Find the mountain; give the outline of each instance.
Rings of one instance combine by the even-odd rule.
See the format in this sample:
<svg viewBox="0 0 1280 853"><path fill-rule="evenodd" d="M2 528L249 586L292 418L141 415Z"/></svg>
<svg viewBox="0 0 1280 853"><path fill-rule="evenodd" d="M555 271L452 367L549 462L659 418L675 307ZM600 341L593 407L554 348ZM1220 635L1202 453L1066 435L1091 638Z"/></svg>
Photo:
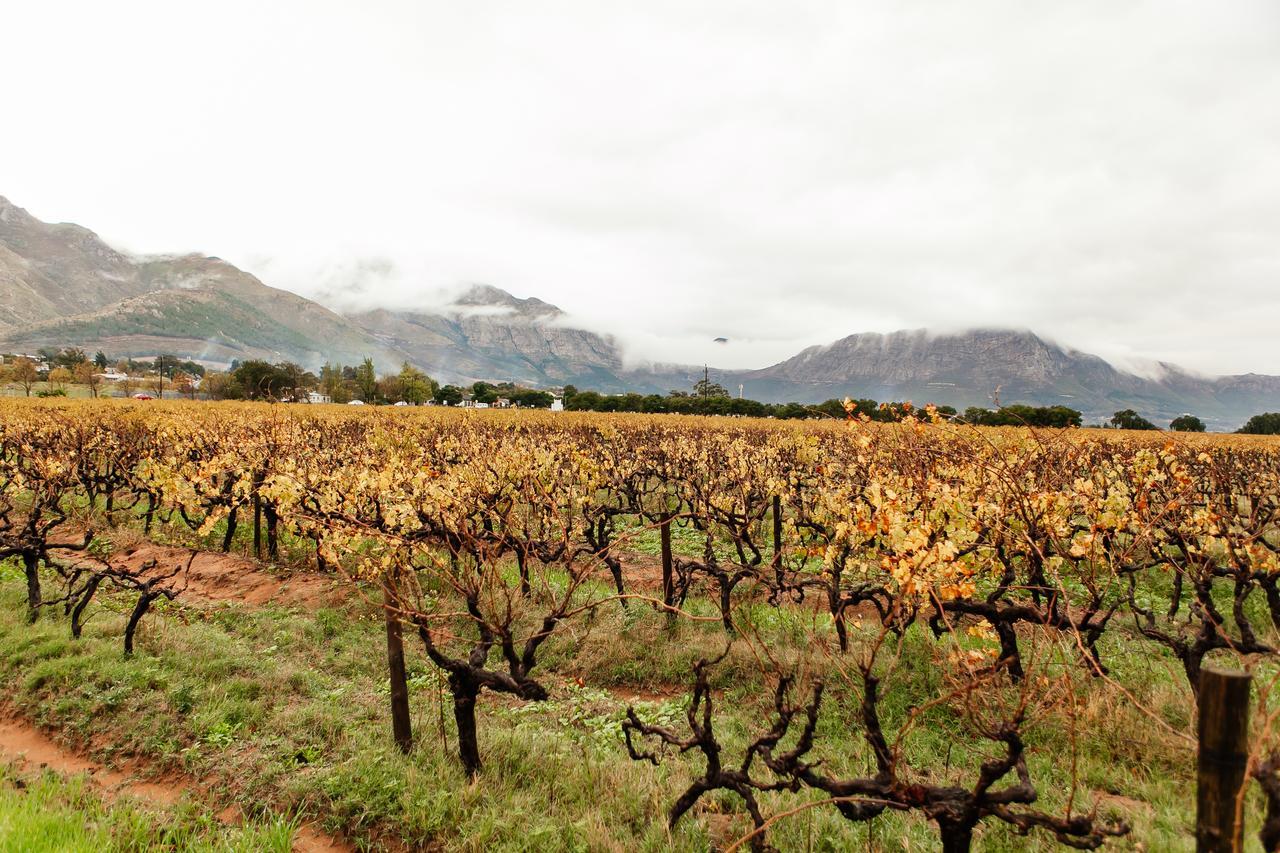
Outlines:
<svg viewBox="0 0 1280 853"><path fill-rule="evenodd" d="M469 384L477 380L505 380L536 386L575 384L612 392L627 390L628 384L618 376L622 369L621 351L612 339L566 325L563 311L536 298L520 299L493 286L475 285L443 310L423 311L379 309L350 315L351 319L385 346L406 353L410 360L441 381Z"/></svg>
<svg viewBox="0 0 1280 853"><path fill-rule="evenodd" d="M135 258L113 249L92 232L78 225L44 223L0 196L0 351L32 352L42 347L79 346L90 352L101 350L112 358L173 354L219 366L251 358L292 361L314 370L327 361L351 364L370 356L383 371L408 360L442 382L469 384L478 380L510 380L538 387L574 383L607 391L626 391L620 350L611 339L567 325L561 309L536 299L519 299L497 288L476 285L444 309L414 311L381 309L344 316L291 292L269 287L250 274L218 258L195 255Z"/></svg>
<svg viewBox="0 0 1280 853"><path fill-rule="evenodd" d="M404 354L385 349L371 335L342 316L296 294L266 286L255 277L218 258L191 255L134 259L113 249L92 232L77 225L43 223L0 196L0 350L29 352L45 346L79 345L90 352L101 350L113 358L168 353L218 364L253 358L294 361L313 368L329 358L351 363L369 355L385 364L398 364Z"/></svg>
<svg viewBox="0 0 1280 853"><path fill-rule="evenodd" d="M702 367L663 365L638 370L624 365L621 349L611 337L573 327L562 310L535 298L521 299L495 287L476 285L443 308L378 309L342 315L293 293L271 287L223 260L197 255L139 258L120 253L81 225L44 223L0 196L0 351L17 352L72 345L118 357L168 353L217 365L250 358L293 361L314 370L326 361L354 364L368 355L384 371L408 360L445 384L508 380L539 387L569 384L603 392L665 393L672 389L689 390L702 375ZM1088 423L1104 420L1119 409L1132 408L1161 425L1184 412L1193 412L1214 428L1234 428L1256 412L1280 410L1280 377L1257 375L1203 377L1169 364L1156 364L1145 376L1122 370L1095 356L1062 346L1028 331L982 329L938 335L922 330L852 335L759 370L711 370L711 379L757 400L812 402L843 396L989 407L998 392L1000 403L1063 404L1082 411Z"/></svg>
<svg viewBox="0 0 1280 853"><path fill-rule="evenodd" d="M1171 364L1156 364L1148 377L1118 369L1101 358L1056 344L1026 330L977 329L953 334L934 334L924 330L901 331L885 335L870 333L852 335L826 345L810 347L771 367L750 371L717 371L714 378L734 391L741 383L747 396L762 400L814 402L844 395L882 400L909 400L965 407L991 406L996 395L1002 404L1065 405L1083 412L1087 421L1105 420L1118 409L1134 408L1160 425L1185 412L1194 412L1212 426L1233 428L1258 411L1280 408L1280 377L1253 375L1210 378L1198 376Z"/></svg>
<svg viewBox="0 0 1280 853"><path fill-rule="evenodd" d="M98 309L119 300L143 294L152 288L140 275L133 261L105 244L91 232L77 225L43 223L0 196L0 335L11 329L88 310Z"/></svg>

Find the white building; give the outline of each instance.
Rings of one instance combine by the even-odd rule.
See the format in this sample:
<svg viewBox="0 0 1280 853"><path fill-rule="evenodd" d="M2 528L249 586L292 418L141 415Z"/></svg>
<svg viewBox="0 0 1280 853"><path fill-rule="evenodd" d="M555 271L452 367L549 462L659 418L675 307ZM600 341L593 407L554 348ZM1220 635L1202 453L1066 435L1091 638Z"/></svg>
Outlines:
<svg viewBox="0 0 1280 853"><path fill-rule="evenodd" d="M314 404L325 404L333 402L331 396L315 391L309 391L307 397L307 402Z"/></svg>
<svg viewBox="0 0 1280 853"><path fill-rule="evenodd" d="M564 411L564 402L562 397L554 397L550 409L551 411L556 412Z"/></svg>

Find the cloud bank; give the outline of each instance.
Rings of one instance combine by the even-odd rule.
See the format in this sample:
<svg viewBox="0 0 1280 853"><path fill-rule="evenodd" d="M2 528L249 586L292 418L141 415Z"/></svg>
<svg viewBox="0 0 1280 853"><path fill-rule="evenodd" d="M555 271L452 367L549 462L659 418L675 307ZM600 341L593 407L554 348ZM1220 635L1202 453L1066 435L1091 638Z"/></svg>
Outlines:
<svg viewBox="0 0 1280 853"><path fill-rule="evenodd" d="M1280 6L1266 0L1214 4L1173 0L1049 2L598 3L274 2L96 4L55 0L8 11L0 41L11 75L0 143L0 191L44 219L79 221L134 252L208 251L252 270L267 282L343 307L437 307L475 281L555 302L587 326L617 334L635 358L756 367L857 331L1022 326L1120 362L1173 361L1204 372L1280 372L1280 239Z"/></svg>

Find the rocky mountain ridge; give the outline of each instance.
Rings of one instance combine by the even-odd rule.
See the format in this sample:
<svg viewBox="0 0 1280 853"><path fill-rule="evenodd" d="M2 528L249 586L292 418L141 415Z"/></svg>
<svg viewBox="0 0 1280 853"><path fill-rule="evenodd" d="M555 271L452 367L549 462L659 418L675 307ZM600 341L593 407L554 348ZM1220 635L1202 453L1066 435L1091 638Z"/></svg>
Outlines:
<svg viewBox="0 0 1280 853"><path fill-rule="evenodd" d="M951 334L936 334L921 329L884 334L866 333L853 335L829 344L807 348L792 358L760 370L722 372L722 384L740 384L759 400L794 399L806 403L844 394L880 400L923 400L960 407L1018 403L1070 406L1083 412L1087 420L1101 421L1120 408L1134 408L1161 424L1185 412L1194 412L1218 427L1236 426L1252 413L1280 406L1280 377L1251 374L1221 377L1202 377L1171 364L1160 365L1159 377L1141 376L1118 368L1097 356L1068 348L1025 330L977 329Z"/></svg>
<svg viewBox="0 0 1280 853"><path fill-rule="evenodd" d="M535 298L519 298L494 286L476 285L442 308L378 309L341 314L291 292L271 287L223 260L197 255L137 259L117 251L81 225L44 223L0 196L0 351L32 351L43 346L76 345L114 357L155 355L164 352L219 365L250 358L294 361L314 370L327 361L354 363L367 356L386 369L408 360L441 381L462 384L484 379L544 387L571 384L607 393L687 390L703 375L700 367L669 365L639 369L627 367L615 339L573 326L561 309ZM1194 412L1215 427L1235 427L1257 411L1280 410L1280 377L1252 374L1206 378L1172 365L1160 365L1159 376L1141 376L1023 330L978 329L954 334L934 334L924 330L855 334L829 344L810 347L775 365L757 370L711 369L711 377L733 392L767 402L813 402L845 396L969 406L1001 403L1064 404L1083 411L1087 420L1102 420L1119 408L1133 408L1160 424L1183 412Z"/></svg>
<svg viewBox="0 0 1280 853"><path fill-rule="evenodd" d="M492 285L475 285L457 298L452 305L432 311L378 309L349 315L351 319L385 345L406 353L409 360L444 381L505 380L523 384L548 385L571 383L607 386L617 385L622 366L621 350L613 339L563 324L564 314L559 308L535 298L520 299Z"/></svg>
<svg viewBox="0 0 1280 853"><path fill-rule="evenodd" d="M196 255L134 259L112 248L92 232L77 225L44 223L0 196L0 350L32 352L41 347L73 344L117 358L170 353L216 365L254 358L294 361L314 370L327 361L355 364L367 356L388 369L408 360L444 382L466 383L495 377L541 386L578 382L619 390L620 353L614 342L588 331L563 326L561 309L537 299L519 299L493 286L474 286L443 311L400 311L381 309L344 316L296 294L271 287L223 260Z"/></svg>

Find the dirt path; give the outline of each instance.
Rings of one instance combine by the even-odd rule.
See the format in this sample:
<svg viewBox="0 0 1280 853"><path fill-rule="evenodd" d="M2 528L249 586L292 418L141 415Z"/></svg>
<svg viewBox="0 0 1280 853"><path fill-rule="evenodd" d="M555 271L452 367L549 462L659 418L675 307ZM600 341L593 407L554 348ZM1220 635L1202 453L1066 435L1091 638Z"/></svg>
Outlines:
<svg viewBox="0 0 1280 853"><path fill-rule="evenodd" d="M617 700L629 705L638 702L652 703L656 704L682 697L690 691L688 687L674 684L653 686L645 688L616 686L603 688Z"/></svg>
<svg viewBox="0 0 1280 853"><path fill-rule="evenodd" d="M187 584L181 600L211 603L234 602L255 606L270 604L293 605L313 609L343 603L346 585L338 576L299 572L277 574L265 571L260 563L247 557L199 550L186 577ZM111 558L112 562L144 576L153 573L164 573L187 563L191 556L191 550L130 537L118 545ZM59 551L59 558L69 564L97 562L82 554L70 551Z"/></svg>
<svg viewBox="0 0 1280 853"><path fill-rule="evenodd" d="M173 776L156 779L142 779L140 774L141 766L135 765L124 772L108 768L59 745L37 728L19 717L10 715L0 718L0 761L15 765L21 770L48 769L63 775L85 774L108 802L124 796L162 807L173 806L187 794L197 795L202 792L192 780ZM312 825L304 824L294 834L293 849L297 853L350 853L354 848L322 832ZM235 823L237 811L229 808L218 816L226 823Z"/></svg>

